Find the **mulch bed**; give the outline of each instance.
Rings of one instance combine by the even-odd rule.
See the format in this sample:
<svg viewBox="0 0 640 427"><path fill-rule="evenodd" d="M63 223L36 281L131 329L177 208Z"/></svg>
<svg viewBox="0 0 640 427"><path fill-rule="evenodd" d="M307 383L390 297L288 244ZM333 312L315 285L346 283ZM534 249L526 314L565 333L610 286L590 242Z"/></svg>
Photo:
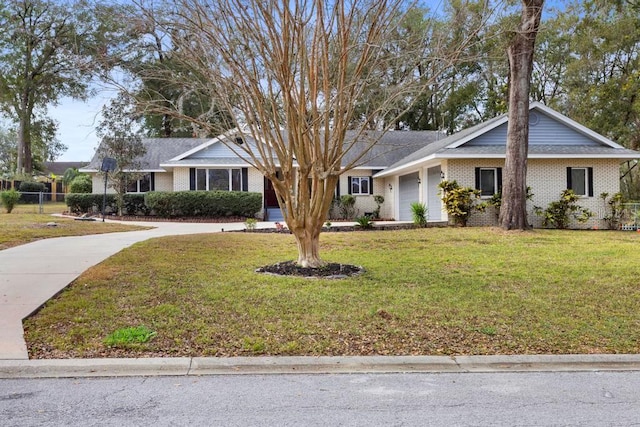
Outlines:
<svg viewBox="0 0 640 427"><path fill-rule="evenodd" d="M287 261L258 268L255 272L284 276L295 276L309 278L344 278L354 276L360 274L365 270L361 267L347 264L329 263L322 267L318 268L307 268L299 266L295 261Z"/></svg>

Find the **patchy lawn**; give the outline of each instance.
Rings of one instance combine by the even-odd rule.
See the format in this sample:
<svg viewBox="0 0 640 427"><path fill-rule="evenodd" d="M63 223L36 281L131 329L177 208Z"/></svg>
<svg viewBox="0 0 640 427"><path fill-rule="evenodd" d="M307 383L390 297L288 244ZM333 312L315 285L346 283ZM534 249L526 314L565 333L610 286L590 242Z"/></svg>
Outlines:
<svg viewBox="0 0 640 427"><path fill-rule="evenodd" d="M245 355L372 355L640 353L640 281L638 276L640 257L640 233L599 231L556 231L508 232L486 228L434 228L414 230L322 234L322 254L326 261L362 265L367 270L360 276L337 280L276 277L253 272L258 267L295 258L295 243L291 235L248 233L230 233L162 238L139 243L89 270L33 317L25 321L25 333L32 358L71 357L226 356ZM104 339L119 329L142 326L156 333L149 341L107 346Z"/></svg>
<svg viewBox="0 0 640 427"><path fill-rule="evenodd" d="M47 238L84 235L147 229L143 227L110 223L103 223L99 221L78 221L66 218L54 217L49 214L63 212L66 207L63 203L44 205L44 213L38 213L38 205L18 205L11 214L7 214L5 209L0 208L0 250ZM55 228L46 225L52 222L56 222Z"/></svg>

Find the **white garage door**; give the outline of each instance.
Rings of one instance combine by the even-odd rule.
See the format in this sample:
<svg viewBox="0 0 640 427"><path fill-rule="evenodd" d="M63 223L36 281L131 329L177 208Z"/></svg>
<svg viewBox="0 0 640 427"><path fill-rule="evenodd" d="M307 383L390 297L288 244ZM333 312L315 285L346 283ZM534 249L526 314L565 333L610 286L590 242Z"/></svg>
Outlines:
<svg viewBox="0 0 640 427"><path fill-rule="evenodd" d="M419 189L420 185L418 181L419 174L418 172L407 175L401 176L399 178L399 221L412 221L411 203L419 201Z"/></svg>

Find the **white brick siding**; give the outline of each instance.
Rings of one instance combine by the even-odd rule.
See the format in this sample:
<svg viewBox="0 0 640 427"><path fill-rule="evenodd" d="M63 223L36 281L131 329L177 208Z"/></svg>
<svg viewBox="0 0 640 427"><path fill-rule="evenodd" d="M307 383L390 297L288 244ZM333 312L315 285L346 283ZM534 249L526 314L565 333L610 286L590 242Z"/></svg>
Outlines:
<svg viewBox="0 0 640 427"><path fill-rule="evenodd" d="M249 192L253 192L264 193L264 178L260 171L254 168L248 168L248 185L247 187Z"/></svg>
<svg viewBox="0 0 640 427"><path fill-rule="evenodd" d="M96 194L100 194L104 193L104 173L92 173L92 193ZM107 192L109 194L115 194L115 190L110 186L108 181Z"/></svg>
<svg viewBox="0 0 640 427"><path fill-rule="evenodd" d="M173 191L190 191L190 168L182 168L174 168L173 173Z"/></svg>
<svg viewBox="0 0 640 427"><path fill-rule="evenodd" d="M532 200L527 203L528 215L529 222L536 227L542 227L541 218L534 214L533 207L538 206L545 209L550 202L559 200L561 192L566 189L567 177L566 167L593 167L593 197L584 197L580 199L579 205L594 212L595 216L586 223L582 224L572 221L571 228L591 228L595 226L601 227L604 225L601 219L604 214L604 204L599 195L605 191L611 195L619 191L619 162L614 159L531 159L528 162L527 183L534 195ZM504 161L496 159L482 159L476 160L449 160L447 171L447 180L456 180L460 186L475 187L475 167L504 167ZM468 226L497 225L497 217L494 209L490 208L484 213L474 212L469 220Z"/></svg>
<svg viewBox="0 0 640 427"><path fill-rule="evenodd" d="M371 213L376 210L377 206L374 200L374 195L381 195L385 197L385 201L381 206L381 217L389 218L384 214L385 205L390 205L385 190L385 181L382 179L375 179L371 178L370 184L373 184L373 194L369 195L353 195L356 200L355 209L356 207L356 217L364 215L366 213ZM357 169L342 174L339 179L340 191L340 196L349 194L349 177L372 177L372 170L365 170Z"/></svg>
<svg viewBox="0 0 640 427"><path fill-rule="evenodd" d="M156 191L173 191L173 172L166 172L162 173L156 172L154 175L155 184L154 189Z"/></svg>

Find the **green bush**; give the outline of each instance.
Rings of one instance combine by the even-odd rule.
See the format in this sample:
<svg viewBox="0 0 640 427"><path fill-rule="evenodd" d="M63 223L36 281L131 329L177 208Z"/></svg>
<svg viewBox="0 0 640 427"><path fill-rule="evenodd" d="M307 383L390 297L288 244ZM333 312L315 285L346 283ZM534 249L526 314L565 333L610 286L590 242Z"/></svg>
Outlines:
<svg viewBox="0 0 640 427"><path fill-rule="evenodd" d="M4 208L6 209L7 213L11 213L15 206L18 202L21 196L19 192L14 189L9 190L0 192L0 200Z"/></svg>
<svg viewBox="0 0 640 427"><path fill-rule="evenodd" d="M427 216L428 210L427 206L423 203L413 202L410 206L412 212L412 216L414 224L420 227L427 227Z"/></svg>
<svg viewBox="0 0 640 427"><path fill-rule="evenodd" d="M129 193L124 195L124 214L129 215L135 215L148 216L152 210L145 205L145 194L141 193Z"/></svg>
<svg viewBox="0 0 640 427"><path fill-rule="evenodd" d="M372 221L370 216L365 215L360 217L356 218L356 225L362 229L369 229L373 228L373 221Z"/></svg>
<svg viewBox="0 0 640 427"><path fill-rule="evenodd" d="M380 214L381 206L384 202L385 201L384 196L380 195L374 195L374 201L376 204L376 208L373 213L373 217L376 219L380 219Z"/></svg>
<svg viewBox="0 0 640 427"><path fill-rule="evenodd" d="M356 207L355 209L356 198L352 195L349 194L345 195L341 195L338 206L340 212L340 216L345 220L354 218L356 214Z"/></svg>
<svg viewBox="0 0 640 427"><path fill-rule="evenodd" d="M34 193L45 192L46 188L46 187L43 183L32 181L22 181L19 185L18 191L22 193L23 192L32 192Z"/></svg>
<svg viewBox="0 0 640 427"><path fill-rule="evenodd" d="M182 192L150 192L145 194L145 205L157 215L163 217L225 217L234 216L253 217L262 207L262 194L256 193L229 191L184 191Z"/></svg>
<svg viewBox="0 0 640 427"><path fill-rule="evenodd" d="M455 181L443 181L439 184L441 196L447 213L453 218L455 225L466 226L469 218L474 211L484 211L487 205L477 202L480 198L480 190L476 190L469 187L460 187L458 183Z"/></svg>
<svg viewBox="0 0 640 427"><path fill-rule="evenodd" d="M90 176L82 174L84 175L79 175L72 179L69 188L70 193L92 193L92 180Z"/></svg>
<svg viewBox="0 0 640 427"><path fill-rule="evenodd" d="M543 217L543 226L546 227L548 226L559 229L565 229L570 226L571 217L581 223L588 221L594 214L589 210L576 204L581 197L577 195L570 189L562 191L560 200L549 203L548 207L545 209L535 206L534 211L537 215Z"/></svg>
<svg viewBox="0 0 640 427"><path fill-rule="evenodd" d="M22 181L19 185L18 190L21 194L21 201L24 203L31 204L31 203L35 204L39 203L40 199L40 195L33 193L38 193L45 192L46 188L44 184L39 182L31 181Z"/></svg>
<svg viewBox="0 0 640 427"><path fill-rule="evenodd" d="M83 214L91 212L102 212L103 194L70 193L66 195L65 200L66 204L71 212L75 214ZM115 194L107 194L106 199L106 210L110 212L114 212L116 208Z"/></svg>

